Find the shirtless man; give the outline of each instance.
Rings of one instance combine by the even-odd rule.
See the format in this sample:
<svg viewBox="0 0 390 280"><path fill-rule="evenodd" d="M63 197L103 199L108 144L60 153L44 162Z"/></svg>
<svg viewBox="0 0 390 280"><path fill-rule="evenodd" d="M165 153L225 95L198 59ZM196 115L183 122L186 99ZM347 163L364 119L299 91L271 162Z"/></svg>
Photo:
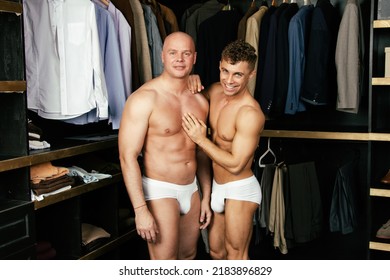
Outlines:
<svg viewBox="0 0 390 280"><path fill-rule="evenodd" d="M162 61L165 69L161 75L143 85L128 98L123 114L119 131L119 148L121 167L127 191L134 209L137 233L147 241L150 259L194 259L197 252L197 243L200 233L200 229L206 228L210 222L212 213L210 206L211 179L210 174L211 165L208 158L187 135L182 129L181 118L184 113L190 111L198 118L203 121L207 120L209 107L207 99L199 94L194 95L188 89L188 78L196 59L196 53L192 38L183 32L175 32L166 37L162 52ZM137 160L141 152L143 160L143 173ZM198 191L198 182L202 188L202 200Z"/></svg>
<svg viewBox="0 0 390 280"><path fill-rule="evenodd" d="M220 82L213 84L205 93L210 102L210 113L209 122L211 129L211 140L208 139L206 134L207 128L205 122L197 117L191 110L183 114L183 128L188 135L212 160L214 178L212 187L211 206L214 213L209 230L209 236L210 254L213 259L249 259L248 251L253 229L253 220L254 214L261 201L261 193L260 186L251 169L255 151L258 145L261 133L264 127L265 117L258 103L251 95L247 88L248 80L255 76L254 66L256 58L255 49L243 41L238 40L229 44L222 53L222 58L220 64ZM198 85L192 85L193 89L202 88Z"/></svg>

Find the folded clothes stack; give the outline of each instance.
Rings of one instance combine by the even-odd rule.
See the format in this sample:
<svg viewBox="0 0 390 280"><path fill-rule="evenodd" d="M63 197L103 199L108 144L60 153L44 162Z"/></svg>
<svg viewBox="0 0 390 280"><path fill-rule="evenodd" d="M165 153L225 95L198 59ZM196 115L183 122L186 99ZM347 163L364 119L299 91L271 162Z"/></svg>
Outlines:
<svg viewBox="0 0 390 280"><path fill-rule="evenodd" d="M58 190L64 187L73 185L75 182L74 177L68 176L69 172L69 168L53 166L51 162L39 163L41 164L32 165L30 169L30 178L31 188L33 192L38 195L46 194Z"/></svg>
<svg viewBox="0 0 390 280"><path fill-rule="evenodd" d="M82 243L83 249L87 252L91 251L99 247L105 243L110 237L110 233L109 233L102 228L88 223L82 223Z"/></svg>
<svg viewBox="0 0 390 280"><path fill-rule="evenodd" d="M50 148L51 145L47 142L48 141L43 140L43 133L42 129L41 129L35 125L29 120L28 125L28 131L29 145L29 149L34 150Z"/></svg>

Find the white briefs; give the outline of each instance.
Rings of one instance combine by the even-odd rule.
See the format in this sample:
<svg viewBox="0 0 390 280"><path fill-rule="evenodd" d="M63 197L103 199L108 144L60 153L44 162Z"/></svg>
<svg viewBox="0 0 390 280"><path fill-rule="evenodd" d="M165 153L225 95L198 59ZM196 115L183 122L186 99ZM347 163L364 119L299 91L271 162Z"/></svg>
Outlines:
<svg viewBox="0 0 390 280"><path fill-rule="evenodd" d="M211 199L211 206L212 210L218 213L224 212L225 204L225 199L230 199L244 201L248 201L256 203L260 205L261 199L262 197L260 185L258 181L254 175L247 178L222 184L218 184L214 179L213 181Z"/></svg>
<svg viewBox="0 0 390 280"><path fill-rule="evenodd" d="M150 200L154 200L164 198L174 198L178 201L180 209L180 213L184 214L188 213L191 207L191 202L192 194L198 190L197 182L195 176L193 183L186 185L180 185L153 179L143 176L142 180L143 182L143 188L145 199L146 201Z"/></svg>

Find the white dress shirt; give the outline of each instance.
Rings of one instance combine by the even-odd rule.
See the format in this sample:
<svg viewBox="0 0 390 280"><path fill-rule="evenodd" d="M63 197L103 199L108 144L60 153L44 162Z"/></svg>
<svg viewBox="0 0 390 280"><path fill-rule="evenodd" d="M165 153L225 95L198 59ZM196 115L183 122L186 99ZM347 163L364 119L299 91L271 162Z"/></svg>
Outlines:
<svg viewBox="0 0 390 280"><path fill-rule="evenodd" d="M26 72L28 109L35 111L39 116L49 119L68 119L76 117L95 109L98 120L108 119L108 107L107 92L101 60L94 4L89 0L36 0L34 1L23 1L24 13Z"/></svg>

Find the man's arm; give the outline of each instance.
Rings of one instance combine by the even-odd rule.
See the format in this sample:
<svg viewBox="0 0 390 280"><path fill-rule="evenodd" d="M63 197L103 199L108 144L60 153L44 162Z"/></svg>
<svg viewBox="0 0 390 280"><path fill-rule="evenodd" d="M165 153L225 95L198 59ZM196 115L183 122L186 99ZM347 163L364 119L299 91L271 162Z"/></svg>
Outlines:
<svg viewBox="0 0 390 280"><path fill-rule="evenodd" d="M142 185L142 176L140 167L138 163L138 157L141 153L148 127L148 120L152 110L151 106L152 102L144 98L145 94L132 93L126 102L122 116L118 139L120 163L125 185L135 212L136 224L138 234L142 237L149 241L155 242L158 231L157 227L153 218L147 207L144 196Z"/></svg>
<svg viewBox="0 0 390 280"><path fill-rule="evenodd" d="M206 133L207 127L203 121L199 120L192 114L188 113L183 116L183 128L189 136L213 161L233 174L239 174L245 167L248 163L257 147L259 139L259 136L263 129L265 120L263 115L256 110L250 107L246 107L238 116L236 122L236 133L232 142L232 147L231 151L226 151L220 148L206 137Z"/></svg>
<svg viewBox="0 0 390 280"><path fill-rule="evenodd" d="M212 213L210 206L211 196L211 162L209 157L197 146L197 177L199 181L201 188L201 205L200 222L201 224L200 229L204 229L210 224Z"/></svg>

